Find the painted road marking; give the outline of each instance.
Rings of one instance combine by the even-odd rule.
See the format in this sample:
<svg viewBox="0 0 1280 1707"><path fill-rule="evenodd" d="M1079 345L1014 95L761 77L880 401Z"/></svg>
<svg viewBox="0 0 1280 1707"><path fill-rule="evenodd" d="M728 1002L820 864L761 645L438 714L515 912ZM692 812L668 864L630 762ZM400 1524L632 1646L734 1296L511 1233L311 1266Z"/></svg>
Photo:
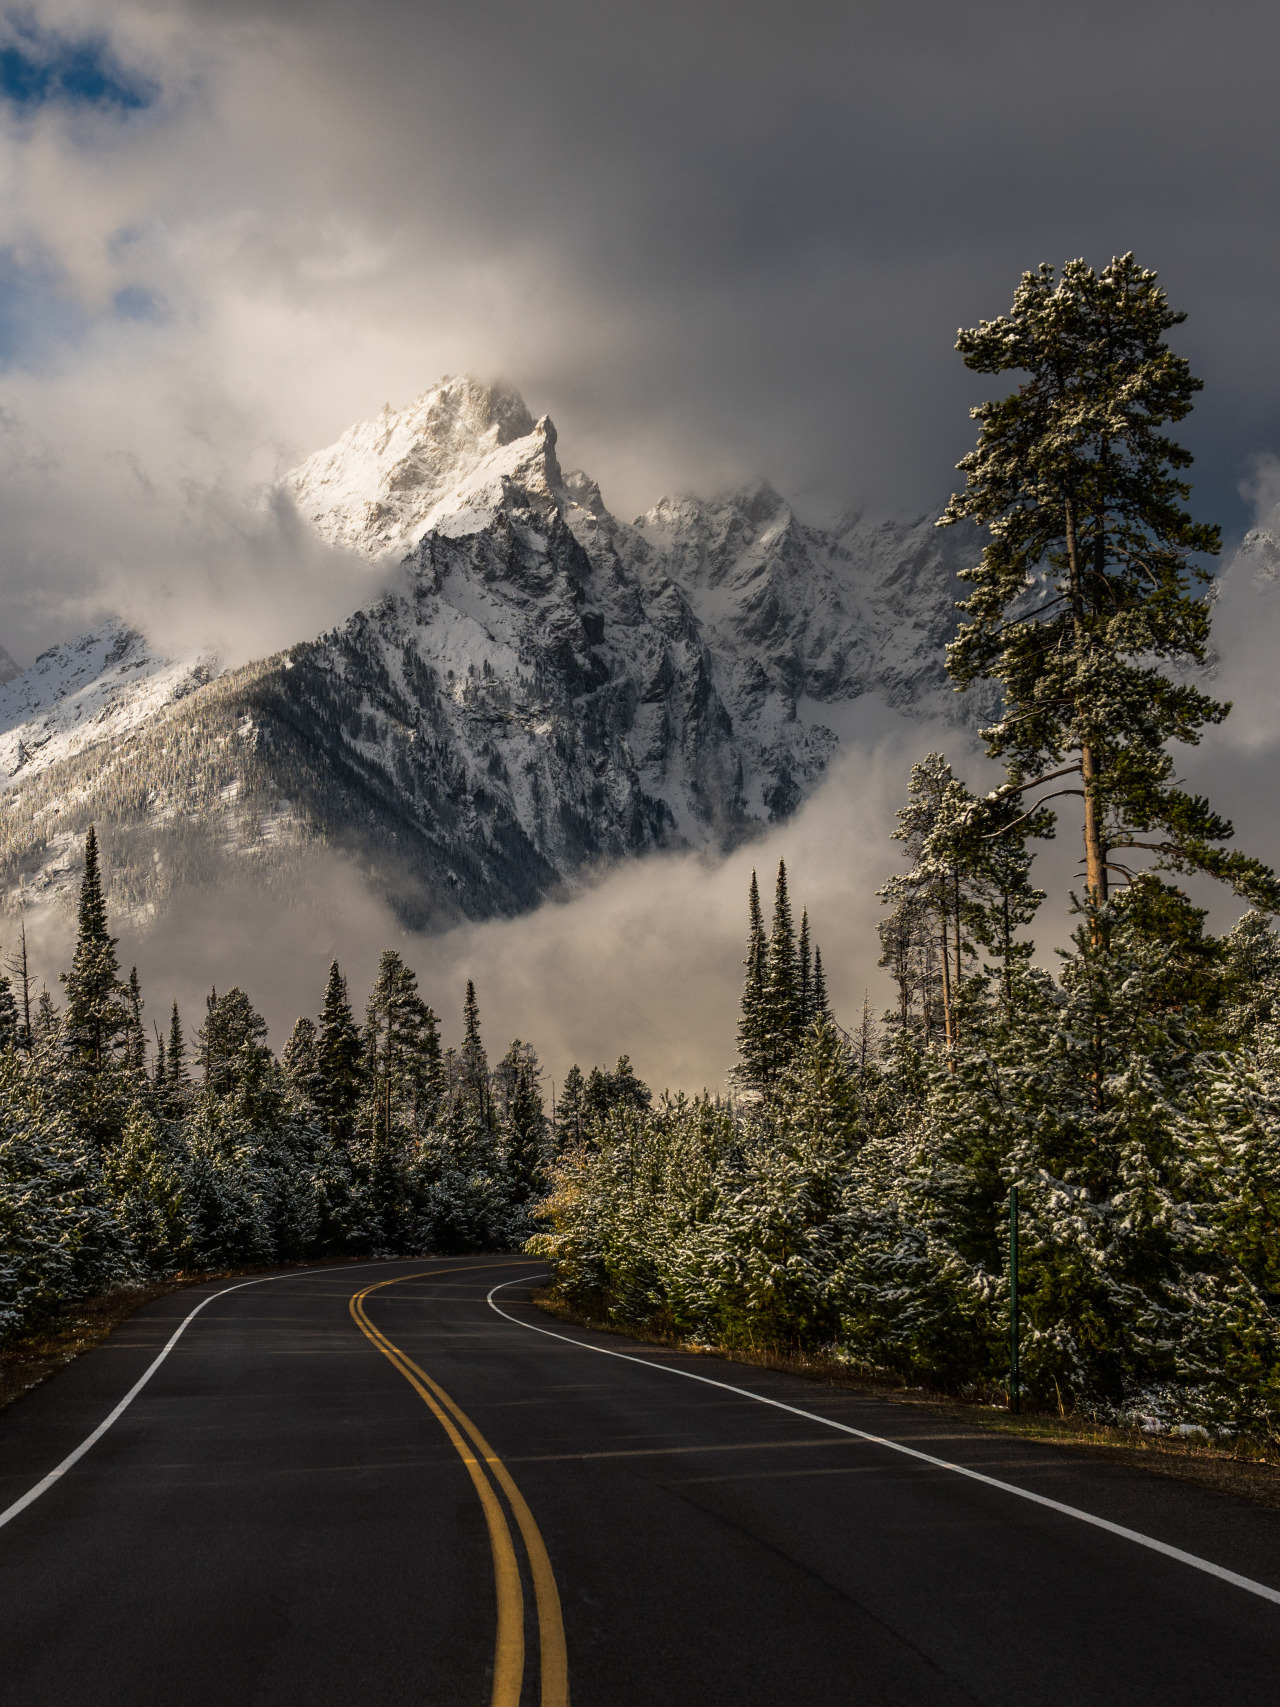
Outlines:
<svg viewBox="0 0 1280 1707"><path fill-rule="evenodd" d="M956 1474L1085 1523L1160 1554L1276 1604L1280 1604L1280 1591L1157 1539L1018 1486L796 1406L694 1372L581 1341L512 1316L493 1301L496 1291L540 1277L534 1274L498 1284L486 1296L491 1309L510 1323L583 1349L698 1382L777 1409Z"/></svg>
<svg viewBox="0 0 1280 1707"><path fill-rule="evenodd" d="M520 1529L533 1578L539 1630L541 1707L569 1707L567 1653L559 1595L549 1557L532 1513L502 1460L469 1418L443 1388L372 1323L363 1306L368 1294L403 1281L467 1271L463 1269L436 1270L390 1278L363 1289L350 1300L351 1314L366 1335L410 1383L439 1420L470 1473L486 1515L494 1561L498 1606L498 1622L491 1707L518 1707L524 1668L523 1597L512 1539L502 1507L485 1472L486 1467L506 1495ZM445 1412L446 1408L470 1438L480 1458L471 1452Z"/></svg>
<svg viewBox="0 0 1280 1707"><path fill-rule="evenodd" d="M191 1322L212 1302L234 1291L269 1282L318 1274L345 1272L374 1264L368 1263L306 1271L294 1270L244 1281L211 1294L198 1304L179 1325L157 1357L98 1427L77 1447L40 1481L0 1514L0 1527L6 1525L50 1488L87 1453L120 1417L164 1362Z"/></svg>

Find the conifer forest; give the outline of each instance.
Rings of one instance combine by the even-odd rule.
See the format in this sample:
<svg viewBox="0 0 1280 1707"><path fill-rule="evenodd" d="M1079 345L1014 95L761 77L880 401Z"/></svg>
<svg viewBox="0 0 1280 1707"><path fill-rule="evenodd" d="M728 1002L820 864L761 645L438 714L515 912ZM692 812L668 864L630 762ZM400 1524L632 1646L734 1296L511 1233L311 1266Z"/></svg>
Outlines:
<svg viewBox="0 0 1280 1707"><path fill-rule="evenodd" d="M145 1018L143 991L118 963L88 829L76 951L57 996L35 990L20 946L0 981L0 1334L19 1337L64 1303L143 1276L360 1254L526 1249L547 1262L559 1297L588 1318L732 1347L820 1354L856 1369L989 1398L1011 1393L1015 1358L1025 1403L1112 1420L1280 1440L1280 938L1280 885L1267 865L1233 848L1231 824L1177 780L1174 751L1229 714L1202 686L1212 608L1205 591L1219 536L1186 510L1188 453L1162 430L1186 417L1200 383L1164 340L1179 320L1153 275L1125 255L1097 273L1080 263L1024 275L1010 314L961 334L959 350L973 372L1021 374L1017 390L976 410L980 436L942 523L978 523L988 541L965 582L948 668L957 689L996 683L1004 709L982 736L1006 780L986 794L973 793L940 752L910 770L896 832L904 867L881 891L881 962L894 996L884 1014L833 1015L820 952L778 866L769 917L752 877L736 1063L727 1096L653 1095L623 1055L614 1068L572 1069L551 1108L535 1049L519 1039L491 1066L474 989L467 987L461 1048L442 1050L438 1018L399 953L386 951L361 1015L338 964L277 1057L244 990L211 992L204 1014ZM1080 837L1070 947L1037 941L1036 844ZM1207 929L1207 879L1238 897L1239 921L1222 937ZM1017 1318L1011 1310L1010 1214L1017 1201Z"/></svg>

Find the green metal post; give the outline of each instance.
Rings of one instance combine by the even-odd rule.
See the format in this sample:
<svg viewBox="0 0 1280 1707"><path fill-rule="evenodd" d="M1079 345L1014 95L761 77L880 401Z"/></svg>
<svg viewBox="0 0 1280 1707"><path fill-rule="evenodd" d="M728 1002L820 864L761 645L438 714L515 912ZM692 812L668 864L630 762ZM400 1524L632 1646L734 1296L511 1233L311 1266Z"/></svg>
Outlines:
<svg viewBox="0 0 1280 1707"><path fill-rule="evenodd" d="M1010 1369L1011 1373L1009 1400L1011 1411L1017 1413L1020 1408L1018 1272L1018 1187L1013 1185L1010 1191L1009 1245L1011 1322L1010 1333Z"/></svg>

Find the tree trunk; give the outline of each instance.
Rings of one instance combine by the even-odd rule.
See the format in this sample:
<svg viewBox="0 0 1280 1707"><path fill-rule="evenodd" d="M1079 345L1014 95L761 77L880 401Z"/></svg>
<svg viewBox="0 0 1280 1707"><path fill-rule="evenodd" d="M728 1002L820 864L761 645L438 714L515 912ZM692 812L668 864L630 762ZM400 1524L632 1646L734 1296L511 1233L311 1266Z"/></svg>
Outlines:
<svg viewBox="0 0 1280 1707"><path fill-rule="evenodd" d="M1086 887L1090 901L1097 908L1107 901L1107 868L1100 807L1095 794L1100 767L1093 744L1087 738L1081 744L1081 766L1085 795L1083 832L1085 845ZM1070 588L1077 661L1082 661L1088 648L1084 627L1084 599L1080 575L1078 545L1074 506L1068 496L1064 501L1066 535L1069 565ZM1095 943L1099 940L1096 924L1093 929ZM1079 721L1079 706L1076 702L1076 714Z"/></svg>
<svg viewBox="0 0 1280 1707"><path fill-rule="evenodd" d="M949 962L950 946L948 938L948 909L944 899L939 911L941 930L941 969L945 1042L949 1055L954 1047L954 1016Z"/></svg>

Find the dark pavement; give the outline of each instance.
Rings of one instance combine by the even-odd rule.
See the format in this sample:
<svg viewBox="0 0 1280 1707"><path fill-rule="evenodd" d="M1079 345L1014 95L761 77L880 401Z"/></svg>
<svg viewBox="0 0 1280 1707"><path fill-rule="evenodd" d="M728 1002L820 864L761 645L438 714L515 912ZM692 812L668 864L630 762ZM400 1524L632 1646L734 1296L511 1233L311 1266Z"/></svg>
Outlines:
<svg viewBox="0 0 1280 1707"><path fill-rule="evenodd" d="M491 1286L537 1268L528 1258L456 1258L293 1272L211 1302L118 1422L54 1487L0 1530L0 1699L4 1706L454 1704L489 1707L497 1604L490 1534L471 1473L422 1398L352 1320L351 1295L393 1275L416 1276L367 1296L368 1318L453 1399L501 1458L532 1513L560 1590L573 1707L792 1707L989 1703L1023 1707L1276 1703L1280 1698L1280 1606L1056 1512L712 1387L566 1344L502 1319L485 1304ZM527 1304L527 1286L500 1293L502 1307L528 1323L747 1387L1069 1503L1280 1589L1280 1514L1192 1486L937 1420L915 1410L789 1377L561 1327ZM99 1424L211 1285L156 1300L100 1346L0 1415L0 1510L24 1493ZM539 1629L529 1562L512 1520L525 1594L524 1707L538 1703Z"/></svg>

